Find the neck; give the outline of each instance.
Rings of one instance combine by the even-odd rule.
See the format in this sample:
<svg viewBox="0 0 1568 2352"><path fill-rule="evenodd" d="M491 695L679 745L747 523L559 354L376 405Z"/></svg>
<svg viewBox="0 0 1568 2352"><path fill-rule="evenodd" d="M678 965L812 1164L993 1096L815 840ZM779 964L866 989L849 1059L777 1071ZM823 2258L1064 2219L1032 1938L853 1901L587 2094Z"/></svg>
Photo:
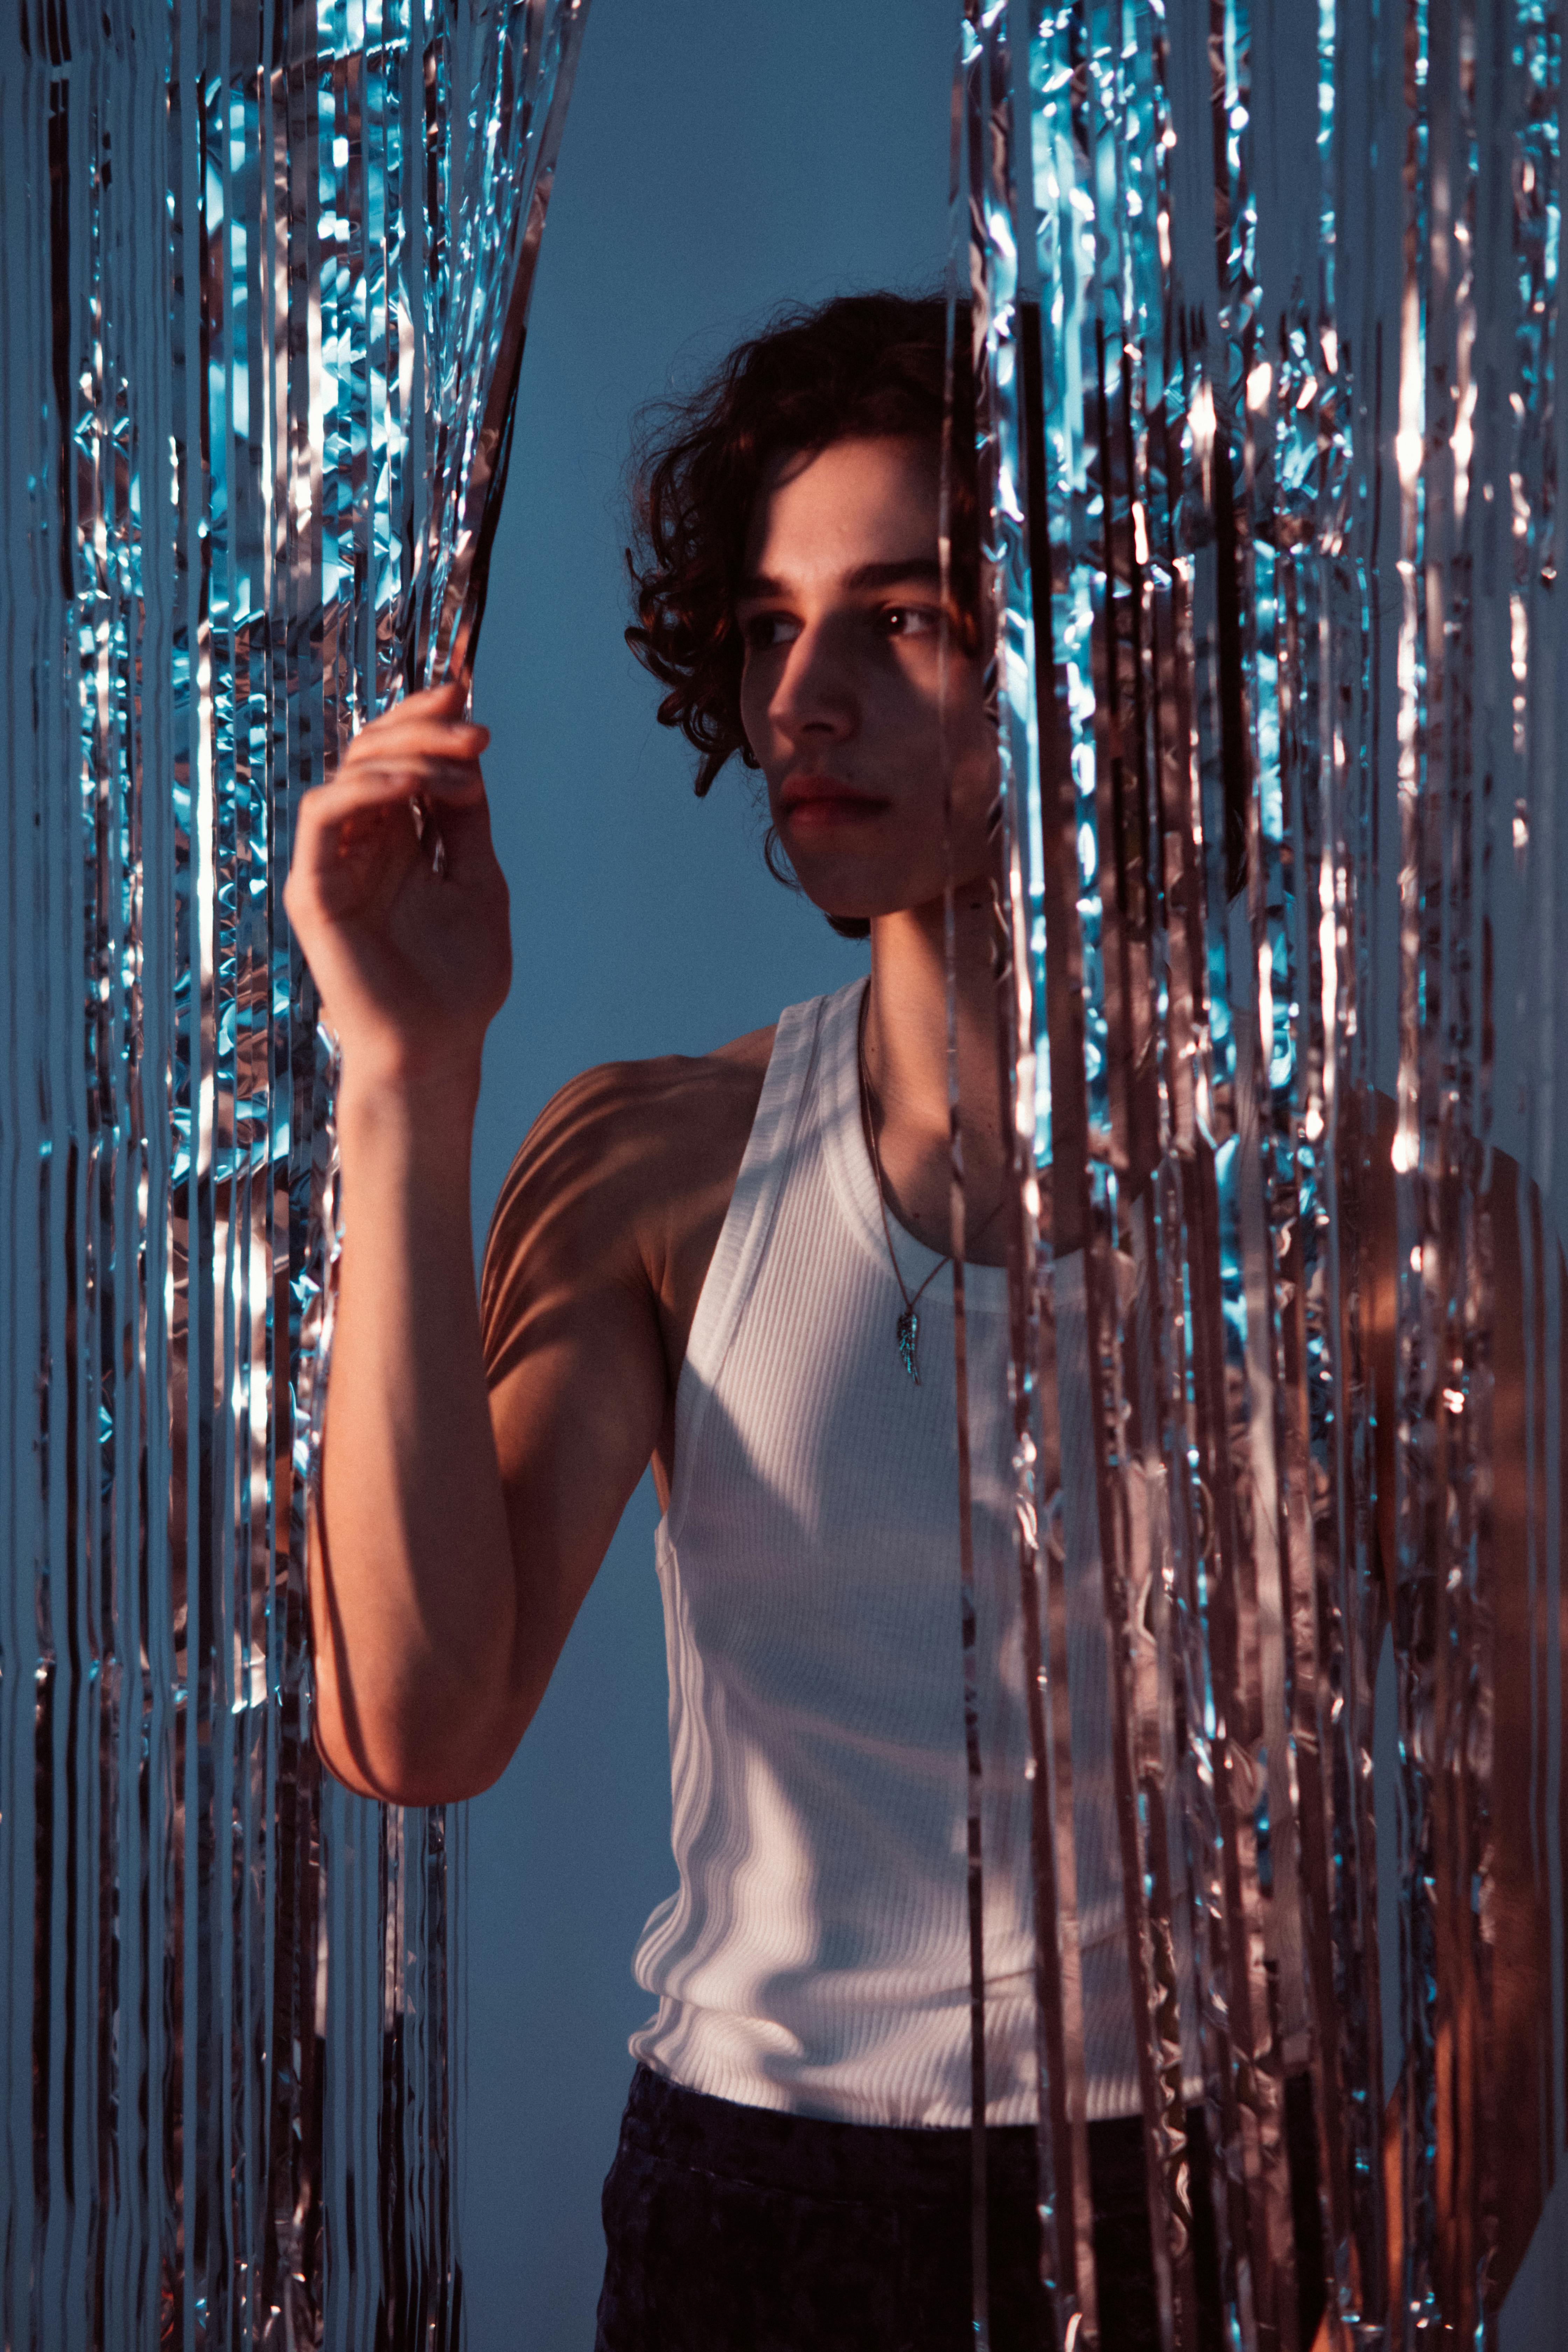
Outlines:
<svg viewBox="0 0 1568 2352"><path fill-rule="evenodd" d="M875 1104L879 1146L890 1203L904 1223L937 1247L945 1249L947 1176L949 1104L947 983L942 901L873 919L871 975L864 1038L866 1067ZM994 920L989 883L983 879L955 892L957 1070L969 1218L972 1229L1000 1198L1006 1163L1005 1118L998 1056L996 990L993 971ZM1000 1261L1004 1229L993 1220L981 1255Z"/></svg>

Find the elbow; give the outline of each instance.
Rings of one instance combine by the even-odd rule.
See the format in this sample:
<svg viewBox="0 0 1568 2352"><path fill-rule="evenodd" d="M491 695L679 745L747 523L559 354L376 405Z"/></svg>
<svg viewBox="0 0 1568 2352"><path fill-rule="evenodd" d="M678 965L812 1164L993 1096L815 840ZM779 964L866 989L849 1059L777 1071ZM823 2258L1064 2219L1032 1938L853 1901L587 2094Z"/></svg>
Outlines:
<svg viewBox="0 0 1568 2352"><path fill-rule="evenodd" d="M462 1725L403 1724L355 1727L359 1736L350 1738L347 1727L320 1702L313 1713L313 1740L319 1759L330 1776L354 1794L406 1809L424 1809L458 1803L482 1793L500 1779L517 1746L517 1734L489 1727L481 1713L472 1709Z"/></svg>

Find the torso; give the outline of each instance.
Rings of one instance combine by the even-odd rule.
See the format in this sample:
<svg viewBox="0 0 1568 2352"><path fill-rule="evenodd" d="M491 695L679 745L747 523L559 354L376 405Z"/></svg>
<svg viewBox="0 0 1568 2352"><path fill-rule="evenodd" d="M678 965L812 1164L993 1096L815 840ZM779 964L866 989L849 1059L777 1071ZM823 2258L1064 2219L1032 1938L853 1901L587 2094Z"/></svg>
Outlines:
<svg viewBox="0 0 1568 2352"><path fill-rule="evenodd" d="M671 1475L657 1545L671 1688L672 1836L679 1888L650 1918L633 1970L659 2007L631 2045L640 2062L692 2088L740 2102L870 2123L956 2125L967 2115L969 1975L953 1307L942 1231L925 1245L897 1219L885 1230L856 1076L855 985L784 1015L725 1215L700 1241L706 1276L684 1319ZM973 1267L965 1285L977 1705L984 1752L988 2077L992 2121L1027 2122L1035 2115L1026 1735L1016 1543L1005 1274ZM1074 1704L1074 1780L1092 2098L1107 2113L1136 2104L1136 2058L1126 2039L1125 1937L1101 1693L1106 1685L1089 1423L1073 1377L1064 1475L1075 1586L1068 1636L1089 1714ZM921 1294L918 1386L896 1347L900 1277ZM686 1219L644 1229L653 1273L668 1274ZM1082 1357L1083 1311L1069 1301L1063 1343ZM689 1105L689 1072L666 1085Z"/></svg>

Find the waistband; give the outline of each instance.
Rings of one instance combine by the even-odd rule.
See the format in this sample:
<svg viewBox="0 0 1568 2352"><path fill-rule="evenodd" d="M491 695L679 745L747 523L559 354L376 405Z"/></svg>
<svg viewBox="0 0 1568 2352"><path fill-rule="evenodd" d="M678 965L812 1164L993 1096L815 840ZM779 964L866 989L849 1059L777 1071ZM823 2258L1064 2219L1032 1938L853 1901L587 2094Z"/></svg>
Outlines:
<svg viewBox="0 0 1568 2352"><path fill-rule="evenodd" d="M854 2123L756 2107L691 2090L639 2065L634 2075L622 2125L622 2144L670 2164L755 2186L837 2202L941 2204L968 2194L972 2136L968 2127L904 2126ZM1103 2211L1145 2197L1142 2121L1133 2116L1088 2126L1097 2204ZM1037 2200L1037 2161L1035 2126L1026 2125L991 2125L986 2133L989 2187L994 2197ZM1201 2116L1188 2118L1202 2131Z"/></svg>

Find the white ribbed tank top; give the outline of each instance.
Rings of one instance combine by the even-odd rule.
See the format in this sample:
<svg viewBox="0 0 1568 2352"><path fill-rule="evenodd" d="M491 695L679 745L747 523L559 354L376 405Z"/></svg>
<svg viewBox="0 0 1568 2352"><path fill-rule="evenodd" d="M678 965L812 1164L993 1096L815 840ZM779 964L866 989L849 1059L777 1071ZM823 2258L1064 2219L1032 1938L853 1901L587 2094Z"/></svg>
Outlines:
<svg viewBox="0 0 1568 2352"><path fill-rule="evenodd" d="M656 1541L668 1643L675 1893L653 1912L633 1966L658 2008L629 2043L634 2058L677 2084L740 2103L864 2123L953 2126L970 2120L969 1962L952 1273L945 1265L920 1300L919 1388L905 1374L894 1338L902 1301L890 1267L858 1103L860 981L783 1013L737 1184L700 1296L678 1388L673 1489ZM1036 2120L1026 1729L1012 1479L1005 1271L965 1267L982 1744L988 2119L999 2124ZM1056 1271L1075 1807L1091 2118L1136 2111L1139 2100L1110 1748L1110 1720L1079 1259ZM891 1239L910 1293L941 1261L896 1223Z"/></svg>

